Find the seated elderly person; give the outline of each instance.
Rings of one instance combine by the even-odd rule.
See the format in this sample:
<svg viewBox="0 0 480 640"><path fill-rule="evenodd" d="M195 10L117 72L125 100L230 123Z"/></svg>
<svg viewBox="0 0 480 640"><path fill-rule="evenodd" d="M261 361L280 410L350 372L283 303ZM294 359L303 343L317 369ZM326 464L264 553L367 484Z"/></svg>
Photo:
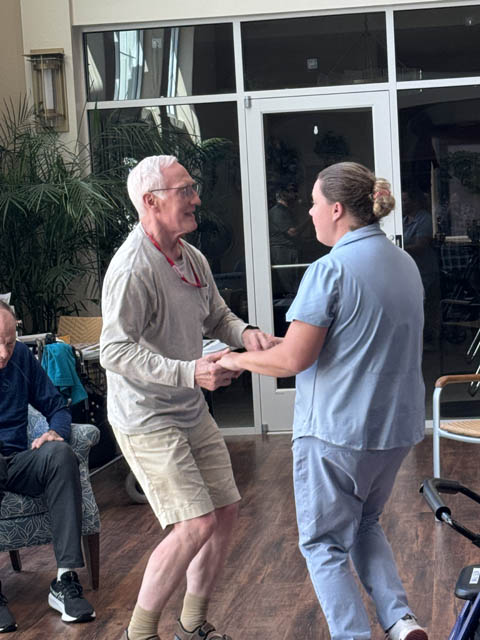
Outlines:
<svg viewBox="0 0 480 640"><path fill-rule="evenodd" d="M62 614L62 621L75 622L92 620L95 616L93 608L82 595L82 589L77 574L73 569L84 565L81 547L82 502L77 458L67 442L70 436L71 416L63 398L26 345L16 341L16 319L14 313L6 303L0 301L0 437L6 470L4 490L30 496L45 495L51 520L54 551L58 567L57 576L51 583L48 601L50 606ZM29 450L27 442L28 403L44 415L49 425L49 431L34 440ZM6 599L0 591L0 633L13 631L18 627L8 607Z"/></svg>

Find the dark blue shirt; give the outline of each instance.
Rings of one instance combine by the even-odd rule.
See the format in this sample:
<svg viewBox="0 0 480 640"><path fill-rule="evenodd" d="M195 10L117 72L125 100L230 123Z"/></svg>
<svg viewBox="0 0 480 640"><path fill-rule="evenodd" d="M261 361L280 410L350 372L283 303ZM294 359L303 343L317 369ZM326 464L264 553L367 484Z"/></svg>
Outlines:
<svg viewBox="0 0 480 640"><path fill-rule="evenodd" d="M6 366L0 370L0 439L3 443L3 454L6 455L27 449L28 404L30 404L44 415L49 424L49 428L56 432L67 441L70 435L71 419L70 411L65 408L65 400L50 380L47 375L26 345L17 342L12 355Z"/></svg>

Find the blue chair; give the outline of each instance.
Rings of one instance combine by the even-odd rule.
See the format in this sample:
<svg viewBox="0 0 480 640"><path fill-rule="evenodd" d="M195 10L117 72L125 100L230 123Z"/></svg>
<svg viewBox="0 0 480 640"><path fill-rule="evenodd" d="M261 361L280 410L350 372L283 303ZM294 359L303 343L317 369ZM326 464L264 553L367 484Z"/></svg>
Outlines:
<svg viewBox="0 0 480 640"><path fill-rule="evenodd" d="M52 543L52 538L49 514L43 496L32 497L6 492L0 507L0 551L9 551L12 565L14 571L21 571L20 548ZM79 460L80 477L82 489L82 547L92 589L97 589L99 584L99 542L100 520L98 507L95 500L89 477L88 458L91 447L98 443L100 436L99 430L96 426L87 424L72 424L70 443ZM44 416L29 406L28 440L29 444L48 429L48 424Z"/></svg>

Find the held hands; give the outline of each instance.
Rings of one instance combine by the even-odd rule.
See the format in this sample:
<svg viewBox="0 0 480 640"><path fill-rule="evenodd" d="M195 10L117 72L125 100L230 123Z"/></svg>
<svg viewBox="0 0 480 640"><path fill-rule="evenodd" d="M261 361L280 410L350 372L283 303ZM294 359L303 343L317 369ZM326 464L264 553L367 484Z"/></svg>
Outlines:
<svg viewBox="0 0 480 640"><path fill-rule="evenodd" d="M280 343L282 339L265 333L258 329L245 329L242 334L242 340L246 350L249 351L253 351L266 350Z"/></svg>
<svg viewBox="0 0 480 640"><path fill-rule="evenodd" d="M228 386L232 380L238 377L244 370L237 361L241 354L233 353L228 349L225 350L203 357L195 361L195 368L194 379L196 384L208 390L212 391L222 386ZM263 332L258 329L245 329L242 334L242 340L247 351L256 351L267 350L283 341L282 339Z"/></svg>
<svg viewBox="0 0 480 640"><path fill-rule="evenodd" d="M279 344L283 341L283 338L279 338L263 332L258 329L246 329L242 334L243 343L247 351L266 351ZM239 376L245 368L252 370L249 366L245 367L245 363L248 362L247 353L234 353L227 351L222 356L218 363L222 367L231 371L235 376Z"/></svg>
<svg viewBox="0 0 480 640"><path fill-rule="evenodd" d="M238 361L241 354L232 352L226 352L222 357L218 363L222 367L226 369L230 370L231 373L235 372L237 376L241 374L243 370Z"/></svg>
<svg viewBox="0 0 480 640"><path fill-rule="evenodd" d="M194 379L196 384L208 390L213 391L222 386L228 386L234 378L240 375L228 370L219 364L219 360L224 356L229 353L229 348L201 358L195 361L195 370Z"/></svg>
<svg viewBox="0 0 480 640"><path fill-rule="evenodd" d="M52 441L63 441L64 439L57 433L53 430L49 430L33 441L31 447L33 449L37 449L41 447L45 442Z"/></svg>

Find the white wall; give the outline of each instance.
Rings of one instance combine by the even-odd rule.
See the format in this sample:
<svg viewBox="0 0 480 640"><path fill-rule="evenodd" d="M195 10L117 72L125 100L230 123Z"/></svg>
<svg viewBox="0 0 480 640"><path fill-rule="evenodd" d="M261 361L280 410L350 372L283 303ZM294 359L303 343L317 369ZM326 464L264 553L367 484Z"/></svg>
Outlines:
<svg viewBox="0 0 480 640"><path fill-rule="evenodd" d="M3 101L11 98L16 102L21 95L25 95L26 91L26 85L25 81L21 23L20 4L20 0L1 0L0 38L0 109L3 109Z"/></svg>
<svg viewBox="0 0 480 640"><path fill-rule="evenodd" d="M68 139L76 139L78 122L76 107L74 79L74 66L72 54L72 36L70 6L69 0L21 0L21 14L23 34L23 48L25 54L29 54L31 50L40 49L63 48L65 56L65 67L69 128L69 133L64 135ZM25 66L27 87L31 91L31 78L30 63L26 62ZM80 61L76 60L74 64L78 65Z"/></svg>
<svg viewBox="0 0 480 640"><path fill-rule="evenodd" d="M196 19L210 17L218 18L222 17L270 14L289 12L335 10L347 8L354 8L408 4L407 0L263 0L244 0L240 3L236 0L184 0L180 2L152 0L100 0L71 0L72 6L73 25L93 25L119 23L131 23L158 20ZM434 4L436 0L427 0L422 4Z"/></svg>

